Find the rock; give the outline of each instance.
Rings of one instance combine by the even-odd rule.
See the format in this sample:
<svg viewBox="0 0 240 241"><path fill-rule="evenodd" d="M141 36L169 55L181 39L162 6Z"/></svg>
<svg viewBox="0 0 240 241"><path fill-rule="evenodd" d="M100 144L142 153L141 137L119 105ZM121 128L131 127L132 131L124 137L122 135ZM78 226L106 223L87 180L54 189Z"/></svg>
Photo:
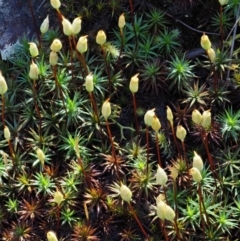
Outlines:
<svg viewBox="0 0 240 241"><path fill-rule="evenodd" d="M1 36L0 41L0 51L1 55L4 60L8 58L14 51L14 46L18 43L19 39L25 35L31 40L36 38L36 31L39 31L40 26L43 20L47 16L45 3L49 1L45 0L31 0L35 17L36 23L38 29L36 30L32 17L29 2L29 0L16 0L8 1L0 0L0 32Z"/></svg>

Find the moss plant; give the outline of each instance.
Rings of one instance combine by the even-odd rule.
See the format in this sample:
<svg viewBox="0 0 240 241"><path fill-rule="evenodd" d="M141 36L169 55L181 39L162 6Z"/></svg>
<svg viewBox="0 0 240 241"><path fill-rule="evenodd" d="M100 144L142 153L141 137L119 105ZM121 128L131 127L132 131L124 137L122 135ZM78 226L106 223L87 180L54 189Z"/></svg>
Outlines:
<svg viewBox="0 0 240 241"><path fill-rule="evenodd" d="M169 70L168 78L170 83L169 84L169 89L175 89L180 91L184 89L184 88L188 88L189 84L194 77L194 75L192 71L193 69L193 65L190 64L190 62L186 60L184 56L180 57L179 57L175 54L169 62L168 72Z"/></svg>
<svg viewBox="0 0 240 241"><path fill-rule="evenodd" d="M146 13L144 23L145 21L148 25L149 30L155 34L159 32L163 29L164 29L168 22L165 15L161 10L155 8Z"/></svg>
<svg viewBox="0 0 240 241"><path fill-rule="evenodd" d="M178 29L172 29L174 30L167 29L165 28L163 32L161 32L159 37L156 38L157 47L159 48L159 52L165 56L170 56L175 52L177 52L177 50L180 45L180 34Z"/></svg>
<svg viewBox="0 0 240 241"><path fill-rule="evenodd" d="M187 90L184 90L183 92L186 96L182 103L189 103L189 108L194 107L198 108L198 106L206 106L206 101L208 100L208 96L209 94L207 90L206 92L206 85L203 85L199 87L199 83L198 82L193 84L193 88L191 85Z"/></svg>
<svg viewBox="0 0 240 241"><path fill-rule="evenodd" d="M237 111L235 112L231 107L227 109L226 108L225 112L218 115L218 120L221 126L221 131L223 138L225 138L226 141L230 141L231 143L231 139L236 142L237 142L238 136L239 131L240 131L239 127L240 115L239 111Z"/></svg>

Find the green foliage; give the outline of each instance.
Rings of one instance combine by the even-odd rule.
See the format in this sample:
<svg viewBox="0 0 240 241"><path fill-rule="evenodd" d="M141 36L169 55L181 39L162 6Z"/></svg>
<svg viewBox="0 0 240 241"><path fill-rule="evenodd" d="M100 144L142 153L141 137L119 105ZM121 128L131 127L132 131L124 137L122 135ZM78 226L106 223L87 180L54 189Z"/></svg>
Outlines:
<svg viewBox="0 0 240 241"><path fill-rule="evenodd" d="M134 17L134 25L132 26L131 24L127 23L126 26L129 31L129 39L133 40L135 37L139 40L144 39L148 32L148 23L144 23L143 19L143 15L142 14L139 18L136 14Z"/></svg>
<svg viewBox="0 0 240 241"><path fill-rule="evenodd" d="M173 88L175 92L178 91L185 89L183 88L188 89L191 82L194 77L194 75L192 71L194 66L192 65L191 65L190 61L186 60L184 56L180 57L179 57L175 54L169 62L168 70L168 74L169 73L167 77L169 79L170 85L169 83L169 88L171 91Z"/></svg>
<svg viewBox="0 0 240 241"><path fill-rule="evenodd" d="M155 34L159 32L163 29L164 29L168 22L166 19L164 12L158 9L155 8L146 13L145 16L146 19L143 21L148 24L149 31L152 31L154 35Z"/></svg>
<svg viewBox="0 0 240 241"><path fill-rule="evenodd" d="M63 226L66 222L71 228L73 225L77 220L76 216L75 215L75 211L73 210L71 210L67 208L68 209L62 210L61 214L62 224Z"/></svg>
<svg viewBox="0 0 240 241"><path fill-rule="evenodd" d="M214 88L213 87L209 88L209 91L210 99L212 99L212 104L220 107L223 103L227 103L230 102L228 95L231 92L229 91L228 91L225 85L223 86L219 86L219 88L214 90Z"/></svg>
<svg viewBox="0 0 240 241"><path fill-rule="evenodd" d="M220 14L218 13L211 18L211 25L215 31L215 32L219 32L220 30L220 24L222 20L223 31L224 34L228 33L231 29L233 25L233 19L232 12L223 12L222 17L222 19L220 18Z"/></svg>
<svg viewBox="0 0 240 241"><path fill-rule="evenodd" d="M18 210L18 203L17 199L12 199L10 198L6 203L5 205L7 209L10 214L16 214Z"/></svg>
<svg viewBox="0 0 240 241"><path fill-rule="evenodd" d="M222 113L218 115L218 120L221 125L221 132L223 136L223 138L227 141L231 141L231 139L237 142L238 137L240 130L240 112L238 111L234 111L231 106L230 108L226 109L225 112Z"/></svg>
<svg viewBox="0 0 240 241"><path fill-rule="evenodd" d="M140 41L139 46L139 52L140 56L144 59L147 59L153 57L157 57L157 53L156 52L157 46L154 41L154 38L149 36L148 37L148 38L143 39L145 40Z"/></svg>
<svg viewBox="0 0 240 241"><path fill-rule="evenodd" d="M43 194L52 194L55 187L55 185L49 176L45 175L41 173L36 173L35 178L32 183L33 183L33 186L35 186L37 190L37 194L43 192Z"/></svg>
<svg viewBox="0 0 240 241"><path fill-rule="evenodd" d="M164 89L165 85L166 85L165 82L164 75L162 72L163 68L162 64L159 59L151 59L151 61L146 61L144 66L140 69L139 69L141 81L144 89L151 92L151 93L155 93L158 94L160 89Z"/></svg>
<svg viewBox="0 0 240 241"><path fill-rule="evenodd" d="M228 55L228 51L222 51L218 49L216 52L216 59L215 68L218 73L219 71L220 76L222 77L224 73L225 73L228 68L227 64L228 64L230 60Z"/></svg>
<svg viewBox="0 0 240 241"><path fill-rule="evenodd" d="M183 93L188 97L181 103L189 103L189 107L191 108L193 106L205 106L207 105L205 101L206 99L207 101L209 94L208 95L208 91L204 90L206 89L206 85L203 85L199 87L199 83L198 82L193 84L193 87L191 86L188 87L188 89L183 91Z"/></svg>
<svg viewBox="0 0 240 241"><path fill-rule="evenodd" d="M172 30L165 28L163 32L162 31L158 37L157 37L155 41L160 53L164 55L165 56L171 56L174 52L178 52L177 51L180 46L180 33L178 29L174 29Z"/></svg>
<svg viewBox="0 0 240 241"><path fill-rule="evenodd" d="M161 129L157 134L155 133L152 134L152 139L155 140L156 140L156 135L157 135L159 147L161 148L161 153L166 156L169 157L172 155L172 151L173 151L171 146L168 142L167 138L165 134Z"/></svg>
<svg viewBox="0 0 240 241"><path fill-rule="evenodd" d="M232 176L234 181L237 177L238 179L238 174L240 170L239 164L240 162L240 149L234 150L232 151L230 147L229 147L221 154L223 155L220 159L221 162L222 160L222 165L224 169L224 175L227 176Z"/></svg>
<svg viewBox="0 0 240 241"><path fill-rule="evenodd" d="M227 6L226 7L226 11L231 12L233 12L235 16L237 15L239 4L239 0L230 0Z"/></svg>
<svg viewBox="0 0 240 241"><path fill-rule="evenodd" d="M54 29L49 29L43 36L43 40L46 45L47 46L51 45L54 39L58 38L62 38L63 36L63 34L62 34L60 29L58 27Z"/></svg>

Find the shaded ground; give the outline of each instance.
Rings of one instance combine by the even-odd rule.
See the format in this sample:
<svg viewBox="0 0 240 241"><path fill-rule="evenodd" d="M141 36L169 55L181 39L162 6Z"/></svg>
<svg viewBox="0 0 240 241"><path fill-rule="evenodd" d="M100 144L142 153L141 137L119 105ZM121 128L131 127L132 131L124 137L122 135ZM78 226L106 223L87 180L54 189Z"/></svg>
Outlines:
<svg viewBox="0 0 240 241"><path fill-rule="evenodd" d="M14 44L18 42L19 37L24 36L22 35L27 35L29 39L32 39L36 33L36 30L32 18L29 3L29 1L16 0L12 1L6 1L0 0L0 31L1 35L0 42L0 50L2 58L5 59L12 53ZM39 27L42 21L45 16L42 16L41 13L45 13L47 11L43 11L44 4L40 4L46 2L42 0L41 1L37 0L32 0L32 4L35 13L36 23Z"/></svg>

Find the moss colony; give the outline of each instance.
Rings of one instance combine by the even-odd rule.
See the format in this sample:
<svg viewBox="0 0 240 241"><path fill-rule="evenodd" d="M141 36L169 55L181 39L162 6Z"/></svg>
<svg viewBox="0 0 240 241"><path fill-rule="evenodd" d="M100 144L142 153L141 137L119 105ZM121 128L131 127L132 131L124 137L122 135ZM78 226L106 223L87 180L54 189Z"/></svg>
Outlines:
<svg viewBox="0 0 240 241"><path fill-rule="evenodd" d="M14 55L0 63L1 122L0 127L0 220L1 240L10 241L66 241L144 241L239 240L240 210L239 185L240 173L240 147L238 142L240 131L240 77L238 56L240 49L238 28L240 0L218 0L203 1L199 0L129 1L112 0L108 1L64 1L52 0L45 3L46 17L34 39L21 38Z"/></svg>

